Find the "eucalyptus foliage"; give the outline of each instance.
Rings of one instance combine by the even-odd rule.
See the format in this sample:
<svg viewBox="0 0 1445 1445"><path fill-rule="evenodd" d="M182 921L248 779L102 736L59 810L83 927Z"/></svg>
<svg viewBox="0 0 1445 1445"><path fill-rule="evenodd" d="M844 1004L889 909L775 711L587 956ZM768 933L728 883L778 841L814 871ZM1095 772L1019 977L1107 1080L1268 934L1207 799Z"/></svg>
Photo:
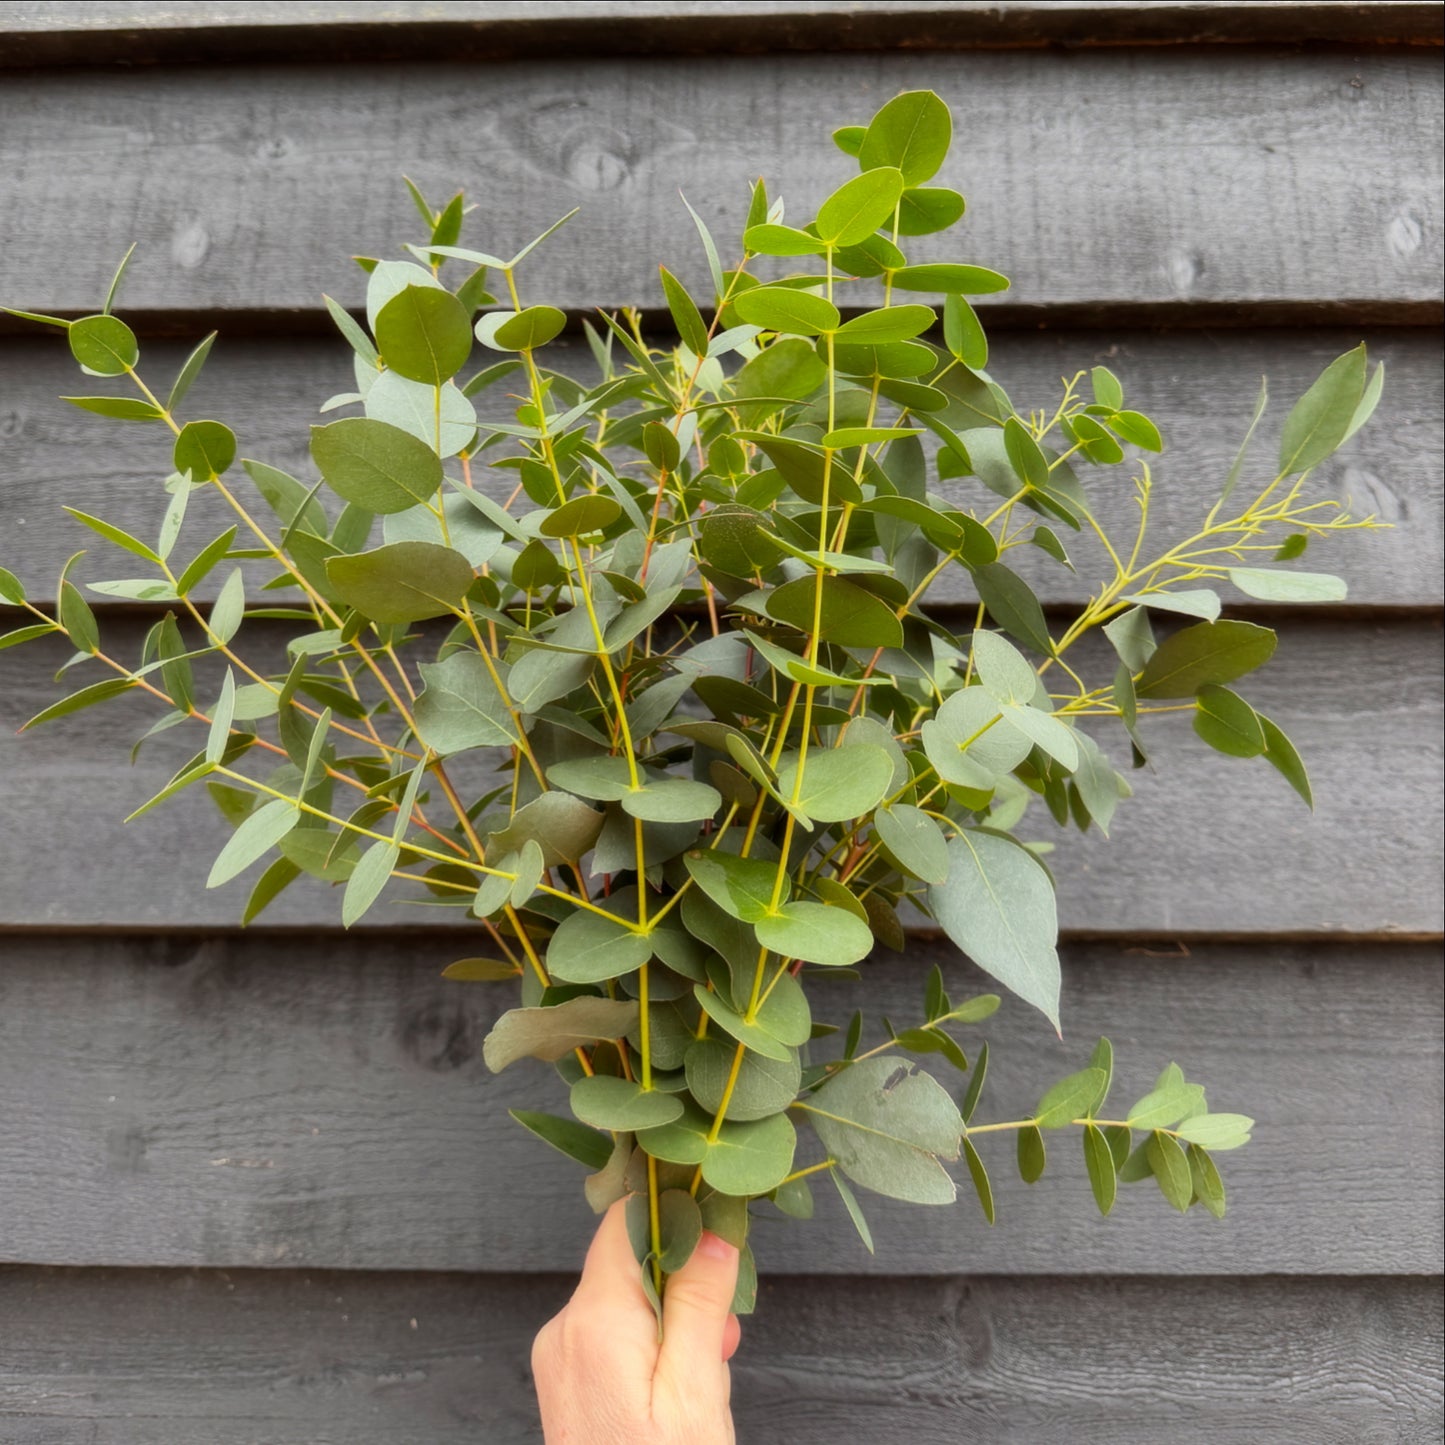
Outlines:
<svg viewBox="0 0 1445 1445"><path fill-rule="evenodd" d="M365 917L394 879L430 903L472 916L480 943L448 977L519 981L521 999L485 1040L489 1066L550 1060L570 1089L571 1117L518 1111L518 1122L586 1167L593 1208L630 1195L637 1254L655 1294L708 1227L745 1251L738 1308L751 1307L750 1207L762 1199L806 1218L818 1175L835 1187L871 1249L855 1187L926 1205L952 1202L960 1158L990 1222L989 1133L1013 1132L1024 1179L1041 1175L1048 1135L1072 1131L1099 1209L1108 1214L1120 1185L1152 1178L1173 1208L1225 1211L1215 1154L1247 1142L1251 1119L1207 1110L1204 1092L1171 1064L1139 1101L1109 1109L1114 1054L1106 1039L1024 1119L978 1124L988 1044L962 1040L999 1006L996 993L954 1001L934 969L914 1019L866 1049L860 1015L837 1029L814 1018L834 978L882 947L906 952L905 925L932 919L981 970L1059 1026L1055 891L1028 808L1038 799L1056 824L1108 832L1131 787L1113 761L1115 743L1141 767L1153 714L1186 712L1205 746L1270 762L1309 804L1306 768L1284 731L1235 689L1275 651L1268 627L1221 617L1222 587L1273 603L1339 599L1343 582L1291 567L1312 539L1371 523L1309 493L1309 474L1366 421L1381 392L1361 347L1334 361L1287 415L1279 459L1261 482L1244 454L1265 405L1264 391L1217 501L1192 536L1155 545L1148 531L1159 430L1103 366L1067 379L1055 404L1022 413L988 370L988 338L969 298L1006 290L1006 277L974 263L909 263L904 247L959 220L963 196L934 182L952 138L949 111L931 92L909 92L834 138L858 168L800 225L757 183L732 266L693 212L711 283L695 294L664 268L659 282L677 340L660 346L630 313L583 323L598 375L581 382L547 363L568 317L523 290L534 246L507 258L462 247L463 196L436 210L413 188L422 227L399 259L369 260L364 322L326 301L354 356L354 388L325 402L302 479L239 454L231 429L183 405L215 338L203 341L164 393L141 379L137 338L111 307L75 321L31 316L63 332L86 377L121 384L68 402L170 436L164 510L152 541L71 509L136 574L82 585L72 557L47 609L0 570L0 598L31 615L0 647L63 633L90 680L28 726L141 691L158 705L156 729L199 723L196 754L140 812L200 783L232 829L206 886L256 872L242 915L248 923L304 875L335 887L346 926ZM1096 535L1110 569L1085 606L1063 623L1048 614L1016 565L1031 550L1069 568L1067 538ZM167 607L134 660L108 653L86 593ZM225 499L235 522L211 539L186 528L187 500L207 489ZM1092 498L1131 485L1139 510L1131 536L1108 535ZM274 672L248 662L246 642L284 628L288 665ZM929 608L929 590L953 573L978 605ZM1076 649L1101 630L1117 659L1101 672ZM962 1076L960 1102L919 1059Z"/></svg>

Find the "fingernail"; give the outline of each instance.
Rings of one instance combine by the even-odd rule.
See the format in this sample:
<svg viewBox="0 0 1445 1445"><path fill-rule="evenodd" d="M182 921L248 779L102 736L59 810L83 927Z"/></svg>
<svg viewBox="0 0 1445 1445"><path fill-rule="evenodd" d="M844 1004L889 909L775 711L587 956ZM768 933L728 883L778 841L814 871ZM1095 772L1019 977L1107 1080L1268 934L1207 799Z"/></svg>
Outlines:
<svg viewBox="0 0 1445 1445"><path fill-rule="evenodd" d="M701 1236L697 1249L698 1254L721 1261L729 1261L737 1257L738 1252L735 1247L720 1237L710 1232L704 1232Z"/></svg>

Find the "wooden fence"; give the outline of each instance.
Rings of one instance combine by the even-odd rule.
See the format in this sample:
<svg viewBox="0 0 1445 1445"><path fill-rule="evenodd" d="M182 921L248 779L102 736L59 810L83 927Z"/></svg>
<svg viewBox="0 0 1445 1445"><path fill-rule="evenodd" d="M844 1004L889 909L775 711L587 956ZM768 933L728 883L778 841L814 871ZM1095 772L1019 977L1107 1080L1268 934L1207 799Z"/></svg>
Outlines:
<svg viewBox="0 0 1445 1445"><path fill-rule="evenodd" d="M1016 281L990 312L997 371L1020 398L1104 360L1169 430L1158 495L1165 525L1200 511L1229 463L1262 370L1284 399L1360 338L1388 365L1380 413L1322 473L1394 528L1336 545L1349 604L1262 613L1282 638L1256 693L1307 753L1320 803L1311 817L1267 768L1203 753L1184 727L1159 731L1160 761L1104 847L1077 837L1059 849L1067 1046L1045 1038L1024 1008L1004 1008L992 1036L998 1105L1028 1107L1031 1083L1107 1030L1130 1071L1173 1057L1259 1123L1255 1146L1227 1160L1232 1207L1223 1225L1130 1195L1109 1221L1089 1217L1083 1170L1064 1163L1033 1189L1003 1184L995 1230L967 1203L947 1212L869 1202L881 1247L869 1258L828 1206L812 1225L758 1225L763 1290L734 1374L743 1442L1418 1442L1442 1438L1441 1375L1441 9L1435 4L522 3L20 3L0 4L0 303L74 315L95 310L118 255L140 240L123 303L162 372L208 329L224 334L195 398L239 427L246 452L302 469L306 420L349 370L318 296L361 297L344 257L408 234L402 171L439 195L464 184L504 230L483 243L504 250L581 204L537 266L535 293L573 310L636 304L661 319L653 262L700 275L677 190L728 235L758 170L802 209L826 192L833 125L860 120L900 88L934 87L951 103L963 142L947 179L969 194L968 252ZM479 1046L507 990L441 981L457 935L392 909L343 935L334 894L296 891L243 933L240 890L197 891L221 834L200 796L120 826L194 746L167 733L126 764L144 709L91 713L18 740L13 729L52 697L61 651L27 646L0 659L0 1438L18 1445L383 1445L537 1440L526 1362L531 1334L562 1300L591 1224L574 1173L512 1126L504 1109L547 1091L544 1072L487 1075ZM0 553L41 596L77 542L59 499L149 531L163 468L148 437L63 408L75 371L55 338L0 321ZM869 1010L903 1012L930 961L961 982L969 966L923 937L903 959L867 969ZM102 623L132 653L153 614L113 603ZM1055 571L1037 578L1051 607L1083 600Z"/></svg>

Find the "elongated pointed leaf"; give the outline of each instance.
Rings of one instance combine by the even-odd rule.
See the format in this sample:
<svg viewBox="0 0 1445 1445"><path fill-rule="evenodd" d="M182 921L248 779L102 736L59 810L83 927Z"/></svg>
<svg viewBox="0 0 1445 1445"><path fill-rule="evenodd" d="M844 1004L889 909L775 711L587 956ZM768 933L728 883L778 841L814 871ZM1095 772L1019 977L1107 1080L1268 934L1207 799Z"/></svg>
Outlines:
<svg viewBox="0 0 1445 1445"><path fill-rule="evenodd" d="M294 804L286 800L274 799L264 804L244 819L213 864L206 882L207 889L217 887L234 878L262 856L296 826L300 816Z"/></svg>
<svg viewBox="0 0 1445 1445"><path fill-rule="evenodd" d="M1286 476L1309 470L1330 456L1345 438L1365 392L1367 363L1364 343L1332 362L1293 408L1284 426L1280 449L1280 469Z"/></svg>
<svg viewBox="0 0 1445 1445"><path fill-rule="evenodd" d="M1116 1168L1112 1152L1103 1133L1097 1126L1091 1124L1084 1127L1082 1142L1087 1171L1093 1196L1101 1214L1107 1216L1113 1208L1117 1191Z"/></svg>

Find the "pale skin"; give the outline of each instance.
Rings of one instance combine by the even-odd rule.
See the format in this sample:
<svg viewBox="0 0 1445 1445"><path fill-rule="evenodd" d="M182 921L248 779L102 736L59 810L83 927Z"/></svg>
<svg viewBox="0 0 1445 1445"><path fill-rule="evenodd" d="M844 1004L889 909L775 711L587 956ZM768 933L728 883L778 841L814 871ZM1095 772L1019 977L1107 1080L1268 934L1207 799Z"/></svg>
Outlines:
<svg viewBox="0 0 1445 1445"><path fill-rule="evenodd" d="M741 1338L738 1318L730 1312L738 1271L738 1250L713 1234L705 1233L687 1265L666 1280L662 1340L627 1235L623 1202L608 1210L591 1245L579 1284L568 1304L540 1330L532 1349L532 1365L546 1445L736 1445L731 1413L729 1364Z"/></svg>

